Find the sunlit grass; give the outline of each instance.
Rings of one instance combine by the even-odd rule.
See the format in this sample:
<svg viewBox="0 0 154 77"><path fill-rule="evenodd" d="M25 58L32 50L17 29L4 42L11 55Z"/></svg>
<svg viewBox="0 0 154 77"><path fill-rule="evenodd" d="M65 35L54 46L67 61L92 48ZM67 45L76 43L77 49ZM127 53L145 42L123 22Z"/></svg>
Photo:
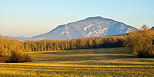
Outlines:
<svg viewBox="0 0 154 77"><path fill-rule="evenodd" d="M68 76L88 76L86 77L91 76L152 76L152 74L154 70L154 66L142 66L138 65L134 66L118 65L84 65L68 64L44 64L28 63L12 63L14 64L8 63L10 64L2 63L4 64L0 64L1 68L0 70L0 74L4 76L36 76L61 76L59 77Z"/></svg>

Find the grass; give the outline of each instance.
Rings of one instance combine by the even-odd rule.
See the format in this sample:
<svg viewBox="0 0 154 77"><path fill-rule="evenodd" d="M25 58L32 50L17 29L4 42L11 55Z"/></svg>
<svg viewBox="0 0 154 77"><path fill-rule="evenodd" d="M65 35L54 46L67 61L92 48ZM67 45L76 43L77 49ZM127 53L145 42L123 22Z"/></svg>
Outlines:
<svg viewBox="0 0 154 77"><path fill-rule="evenodd" d="M3 77L110 77L114 76L117 77L121 76L128 77L150 77L154 76L154 58L137 58L134 56L130 54L130 51L123 48L104 48L102 49L92 49L72 50L60 51L42 52L38 52L28 53L32 56L33 60L32 62L22 63L0 63L0 76Z"/></svg>

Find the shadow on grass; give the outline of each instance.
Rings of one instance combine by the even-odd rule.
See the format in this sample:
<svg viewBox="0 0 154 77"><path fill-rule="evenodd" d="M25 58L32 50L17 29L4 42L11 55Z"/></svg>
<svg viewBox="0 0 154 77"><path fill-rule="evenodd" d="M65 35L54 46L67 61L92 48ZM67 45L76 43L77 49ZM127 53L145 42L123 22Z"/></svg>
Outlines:
<svg viewBox="0 0 154 77"><path fill-rule="evenodd" d="M124 58L122 59L129 58L135 58L135 56L128 55L124 55L118 54L120 55L116 54L118 55L105 55L104 54L97 56L98 55L94 56L87 56L89 55L81 56L72 56L74 55L70 56L65 56L53 57L46 59L48 58L45 58L41 60L36 60L39 61L78 61L91 60L110 60L119 59Z"/></svg>
<svg viewBox="0 0 154 77"><path fill-rule="evenodd" d="M102 48L100 49L85 49L71 50L66 50L54 52L49 52L35 53L36 54L60 54L58 55L62 54L60 55L74 54L120 54L118 53L123 54L129 54L132 52L125 48Z"/></svg>

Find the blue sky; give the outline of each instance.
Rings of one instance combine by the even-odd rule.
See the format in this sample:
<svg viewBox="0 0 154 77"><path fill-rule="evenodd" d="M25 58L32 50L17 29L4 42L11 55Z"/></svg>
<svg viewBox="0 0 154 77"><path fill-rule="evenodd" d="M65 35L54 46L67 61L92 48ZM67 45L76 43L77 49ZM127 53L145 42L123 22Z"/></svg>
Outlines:
<svg viewBox="0 0 154 77"><path fill-rule="evenodd" d="M123 22L129 25L131 25L138 28L142 25L145 24L149 25L150 27L154 26L154 0L0 0L0 34L4 35L15 36L26 36L28 37L40 34L45 33L53 29L59 25L63 24L84 19L88 17L101 16L107 18L113 19L118 21Z"/></svg>

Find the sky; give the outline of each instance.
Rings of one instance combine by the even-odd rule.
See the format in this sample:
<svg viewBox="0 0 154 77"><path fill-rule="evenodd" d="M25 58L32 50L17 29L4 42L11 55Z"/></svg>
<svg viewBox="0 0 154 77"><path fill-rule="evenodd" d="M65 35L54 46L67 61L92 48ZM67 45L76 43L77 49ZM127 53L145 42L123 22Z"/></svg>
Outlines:
<svg viewBox="0 0 154 77"><path fill-rule="evenodd" d="M144 24L148 25L150 27L154 26L154 0L0 0L0 33L1 35L10 36L24 36L29 37L45 33L50 31L59 25L65 24L76 21L84 19L88 17L103 16L101 17L113 19L118 21L123 22L134 27L138 28L142 26Z"/></svg>

